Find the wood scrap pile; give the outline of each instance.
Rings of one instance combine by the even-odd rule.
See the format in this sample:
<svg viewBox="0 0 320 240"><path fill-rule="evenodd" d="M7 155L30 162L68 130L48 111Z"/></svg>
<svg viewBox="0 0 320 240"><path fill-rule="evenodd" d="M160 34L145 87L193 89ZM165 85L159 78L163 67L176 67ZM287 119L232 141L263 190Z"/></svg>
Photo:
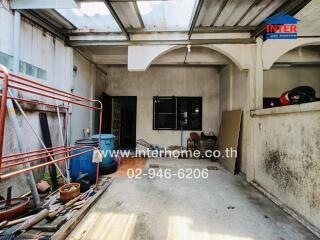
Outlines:
<svg viewBox="0 0 320 240"><path fill-rule="evenodd" d="M43 203L40 209L29 209L26 214L19 216L14 219L7 220L0 222L0 240L9 239L50 239L55 235L59 235L54 239L64 239L67 232L71 231L70 227L75 225L73 223L80 220L99 196L105 191L107 187L111 184L112 178L108 177L101 177L98 186L92 186L86 191L71 199L65 203L61 202L60 198L60 194L58 190L52 193L43 199ZM62 228L66 227L61 234L59 230L64 229ZM74 186L67 189L71 189L74 190Z"/></svg>

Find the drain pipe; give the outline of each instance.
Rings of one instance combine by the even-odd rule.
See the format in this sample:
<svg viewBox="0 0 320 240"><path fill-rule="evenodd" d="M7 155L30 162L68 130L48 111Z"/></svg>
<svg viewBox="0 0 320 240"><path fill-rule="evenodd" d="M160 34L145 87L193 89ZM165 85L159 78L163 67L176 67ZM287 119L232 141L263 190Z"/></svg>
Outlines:
<svg viewBox="0 0 320 240"><path fill-rule="evenodd" d="M20 34L21 20L21 16L19 12L15 11L14 18L14 25L13 48L13 69L15 73L19 72L20 50ZM18 145L21 153L22 152L26 152L27 150L22 137L21 132L22 132L20 127L18 121L14 107L11 99L7 99L7 109L9 118L13 126L13 128L17 137ZM40 198L37 190L36 185L32 171L28 171L25 175L26 175L26 179L31 191L33 199L34 204L36 207L40 206ZM30 163L26 163L25 166L26 168L30 167Z"/></svg>

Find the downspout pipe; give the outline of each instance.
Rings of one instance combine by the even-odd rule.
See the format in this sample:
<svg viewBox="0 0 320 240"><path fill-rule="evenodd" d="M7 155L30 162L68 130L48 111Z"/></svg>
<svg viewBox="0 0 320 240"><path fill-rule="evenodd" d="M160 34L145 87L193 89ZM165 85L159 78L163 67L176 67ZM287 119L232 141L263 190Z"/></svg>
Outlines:
<svg viewBox="0 0 320 240"><path fill-rule="evenodd" d="M19 73L20 51L20 44L21 22L21 16L19 12L15 11L14 16L14 25L13 48L13 70L15 73ZM7 99L7 109L9 117L14 129L17 139L20 152L27 152L27 150L23 140L22 134L22 130L19 125L15 110L11 99ZM30 170L26 174L26 178L32 194L34 204L36 207L40 206L40 198L37 190L36 185L33 174ZM30 167L30 162L24 165L26 168Z"/></svg>

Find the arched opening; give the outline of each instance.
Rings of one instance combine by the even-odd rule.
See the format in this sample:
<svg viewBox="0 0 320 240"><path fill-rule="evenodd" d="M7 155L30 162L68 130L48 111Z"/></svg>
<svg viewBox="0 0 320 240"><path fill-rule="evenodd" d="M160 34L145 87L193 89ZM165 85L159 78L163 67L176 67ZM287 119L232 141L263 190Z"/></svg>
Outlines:
<svg viewBox="0 0 320 240"><path fill-rule="evenodd" d="M205 49L210 51L207 51L213 53L211 52L217 53L227 59L231 62L236 66L237 66L239 70L245 70L246 68L245 64L238 60L237 58L232 51L225 49L220 45L221 46L217 45L212 44L208 45L200 45L190 46L178 45L172 46L156 53L155 54L151 59L150 57L148 64L147 63L147 68L151 65L158 61L157 60L173 51L180 49L185 49L187 57L188 51L192 54L192 49ZM198 63L201 64L201 62Z"/></svg>
<svg viewBox="0 0 320 240"><path fill-rule="evenodd" d="M158 69L163 72L163 79L169 72L175 77L171 79L171 83L165 84L172 87L165 90L163 86L159 87L162 94L158 97L167 97L165 94L188 97L193 96L202 98L202 129L197 131L200 135L202 131L206 133L212 132L216 135L220 134L219 129L221 122L222 113L225 111L240 110L245 110L247 106L248 71L243 70L243 65L227 56L220 50L218 51L208 46L192 46L190 51L186 46L176 46L165 51L154 58L147 71L152 73ZM246 142L247 124L247 118L243 117L241 127L239 149L239 164L241 171L246 172L246 161L247 157ZM181 132L174 133L166 131L167 132L158 132L154 139L160 136L164 136L170 134L171 137L169 141L179 139ZM195 131L194 130L183 132L183 142L186 143L190 133Z"/></svg>
<svg viewBox="0 0 320 240"><path fill-rule="evenodd" d="M263 92L264 104L264 108L282 106L285 104L291 105L305 103L313 101L319 101L320 93L320 44L312 43L314 44L304 44L294 48L282 55L273 63L269 70L264 70ZM301 90L302 91L307 91L306 94L314 94L311 92L315 91L315 96L308 99L292 99L295 98L299 98L301 95L287 95L286 98L291 98L287 102L279 97L286 92L304 86L309 87Z"/></svg>

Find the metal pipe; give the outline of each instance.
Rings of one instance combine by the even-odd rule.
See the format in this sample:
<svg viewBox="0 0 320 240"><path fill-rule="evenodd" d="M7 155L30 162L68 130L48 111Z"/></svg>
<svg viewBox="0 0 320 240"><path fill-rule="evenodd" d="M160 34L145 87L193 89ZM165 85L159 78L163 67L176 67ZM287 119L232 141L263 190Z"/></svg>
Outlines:
<svg viewBox="0 0 320 240"><path fill-rule="evenodd" d="M72 97L78 98L84 100L90 101L90 102L94 100L80 96L70 93L54 88L31 80L20 76L15 74L10 73L10 77L13 77L17 78L26 82L31 83L35 85L40 86L44 88L50 89L56 91L54 92L59 92ZM2 71L0 70L0 72L4 72ZM13 78L9 79L11 80ZM22 81L18 82L19 83Z"/></svg>
<svg viewBox="0 0 320 240"><path fill-rule="evenodd" d="M9 116L9 118L13 126L13 128L17 137L18 145L21 152L26 152L26 147L25 147L23 138L21 134L22 132L20 127L18 121L12 101L9 99L7 99L7 108ZM26 174L26 178L31 191L34 203L36 207L40 206L40 198L37 190L36 185L33 174L32 172L27 172ZM25 166L27 168L31 167L29 163L28 162ZM10 92L8 89L8 93L10 94Z"/></svg>
<svg viewBox="0 0 320 240"><path fill-rule="evenodd" d="M29 158L30 154L37 153L48 150L54 150L65 147L66 146L56 146L58 147L47 148L46 150L44 149L36 150L28 152L20 153L12 154L4 156L3 155L3 159L12 158L18 156L24 155L28 155Z"/></svg>
<svg viewBox="0 0 320 240"><path fill-rule="evenodd" d="M53 164L57 163L58 162L66 160L66 159L74 157L85 154L86 153L94 151L97 148L95 148L79 153L66 157L65 157L48 162L37 165L23 169L22 169L12 172L6 174L0 175L0 180L6 179L22 173L30 171L43 167Z"/></svg>
<svg viewBox="0 0 320 240"><path fill-rule="evenodd" d="M103 110L103 105L101 101L97 100L95 101L100 105L100 109L99 124L100 122L99 127L99 131L98 129L99 135L99 150L101 147L101 138L102 126ZM99 162L96 164L97 169L96 174L96 187L98 187L99 177L99 167L100 163Z"/></svg>
<svg viewBox="0 0 320 240"><path fill-rule="evenodd" d="M0 68L3 69L3 70L5 74L3 82L2 91L1 101L0 118L0 169L1 167L3 151L4 129L5 125L6 113L6 106L7 98L8 84L9 74L7 70L4 66L0 64Z"/></svg>
<svg viewBox="0 0 320 240"><path fill-rule="evenodd" d="M67 102L72 103L76 105L77 105L93 109L99 110L99 108L90 106L88 105L83 104L70 100L57 97L53 96L43 93L38 92L25 88L24 88L9 84L9 88L10 86L11 88L19 90L24 91L35 94L36 95L38 95L50 98Z"/></svg>
<svg viewBox="0 0 320 240"><path fill-rule="evenodd" d="M24 156L26 155L21 155L17 157L12 157L8 159L4 159L3 162L4 163L6 163L20 160L26 158L41 156L50 154L54 153L53 155L57 154L56 153L55 151L59 151L58 152L62 150L63 150L67 149L63 146L62 148L50 150L46 151L46 149L43 149L43 151L36 153L35 153L28 155Z"/></svg>
<svg viewBox="0 0 320 240"><path fill-rule="evenodd" d="M44 87L33 85L35 84L20 82L11 78L10 81L11 82L28 87L39 90L43 91L57 95L61 96L62 97L66 97L72 99L76 101L87 101L85 98L84 100L73 96L69 96L66 94L60 93L56 91L49 88L47 89L42 88Z"/></svg>
<svg viewBox="0 0 320 240"><path fill-rule="evenodd" d="M68 105L68 109L65 114L64 123L64 131L65 147L66 145L67 149L70 143L69 139L68 138L68 128L69 120L68 122L69 118L69 107ZM70 165L69 162L70 161L68 158L65 162L66 173L68 181L68 182L72 182L71 181L69 166ZM66 155L67 158L68 154L68 152Z"/></svg>
<svg viewBox="0 0 320 240"><path fill-rule="evenodd" d="M28 125L31 129L38 140L44 149L46 149L46 146L39 135L38 134L32 125L29 121L24 111L20 105L17 100L14 100L14 101L22 115L26 121ZM66 182L66 179L60 168L56 163L55 166L61 175L64 179ZM51 157L51 153L50 156L49 156L53 162L53 160L54 160L52 156ZM10 94L10 89L9 92Z"/></svg>
<svg viewBox="0 0 320 240"><path fill-rule="evenodd" d="M43 159L46 156L40 156L42 157L38 157L31 159L30 159L23 161L7 165L3 166L2 166L0 170L14 167L27 163L29 163L39 160ZM88 148L88 146L84 147L86 146L81 146L81 147L73 149L68 150L64 151L66 150L60 150L60 152L52 154L51 156L60 155L67 153L65 152L70 152L75 150L79 150L84 148Z"/></svg>
<svg viewBox="0 0 320 240"><path fill-rule="evenodd" d="M66 139L64 134L63 133L61 121L60 115L60 111L58 105L57 107L57 113L59 125L60 135L62 144L65 145L65 143ZM67 177L66 176L67 182L68 183L70 183L70 178L66 162L65 164L65 169ZM65 156L68 156L68 152L65 152Z"/></svg>
<svg viewBox="0 0 320 240"><path fill-rule="evenodd" d="M45 103L40 101L34 100L30 100L22 98L7 96L8 99L14 99L18 101L25 102L33 104L42 105L52 107L57 107L56 105L52 104ZM68 108L64 106L60 106L60 108L62 108L66 109ZM3 94L0 94L0 98L2 95Z"/></svg>

